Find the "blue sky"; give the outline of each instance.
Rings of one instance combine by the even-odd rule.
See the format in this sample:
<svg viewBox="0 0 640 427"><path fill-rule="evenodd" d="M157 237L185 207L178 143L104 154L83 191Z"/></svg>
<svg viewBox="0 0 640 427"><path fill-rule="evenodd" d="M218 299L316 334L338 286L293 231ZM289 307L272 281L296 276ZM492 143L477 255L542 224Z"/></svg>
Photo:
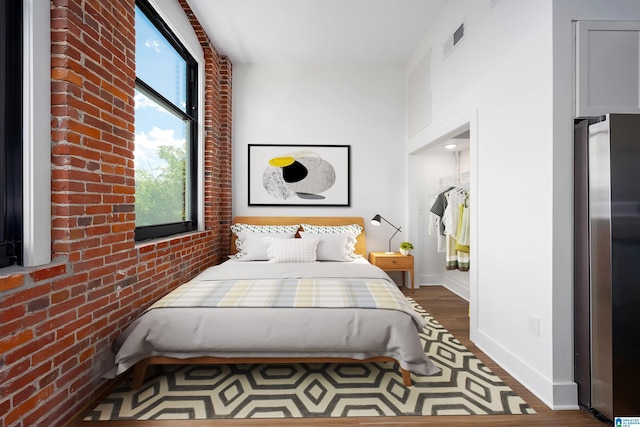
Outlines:
<svg viewBox="0 0 640 427"><path fill-rule="evenodd" d="M184 111L186 107L185 61L165 39L140 10L136 7L136 75L166 98ZM186 131L183 121L140 92L136 90L135 99L135 161L136 169L155 169L161 166L163 162L157 158L157 147L161 145L167 145L184 147Z"/></svg>

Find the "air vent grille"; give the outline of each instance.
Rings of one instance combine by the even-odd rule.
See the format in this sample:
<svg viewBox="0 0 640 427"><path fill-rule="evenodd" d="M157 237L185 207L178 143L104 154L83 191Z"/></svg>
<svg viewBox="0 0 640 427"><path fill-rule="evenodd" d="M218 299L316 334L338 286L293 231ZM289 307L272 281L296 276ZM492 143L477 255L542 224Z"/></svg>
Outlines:
<svg viewBox="0 0 640 427"><path fill-rule="evenodd" d="M464 39L465 33L465 24L463 21L459 26L454 32L446 41L443 47L443 56L446 58L457 45Z"/></svg>

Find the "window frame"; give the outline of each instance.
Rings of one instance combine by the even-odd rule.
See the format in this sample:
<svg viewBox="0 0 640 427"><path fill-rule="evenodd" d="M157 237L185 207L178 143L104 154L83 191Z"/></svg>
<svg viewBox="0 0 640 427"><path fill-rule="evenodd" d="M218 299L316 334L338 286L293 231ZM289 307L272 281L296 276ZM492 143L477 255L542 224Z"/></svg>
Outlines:
<svg viewBox="0 0 640 427"><path fill-rule="evenodd" d="M24 44L23 25L23 0L4 2L0 6L0 170L5 172L0 174L0 268L23 263L22 237L23 221L23 139L22 135L23 111L23 48Z"/></svg>
<svg viewBox="0 0 640 427"><path fill-rule="evenodd" d="M198 125L199 115L198 84L198 62L185 47L172 30L153 7L145 0L136 0L135 4L163 36L167 41L185 61L187 67L186 72L186 107L184 111L161 95L152 87L136 76L136 89L140 91L186 121L189 134L187 138L188 149L187 168L187 178L186 195L188 206L189 217L180 222L142 226L135 226L135 241L141 241L169 236L196 230L198 226L199 206L199 148Z"/></svg>

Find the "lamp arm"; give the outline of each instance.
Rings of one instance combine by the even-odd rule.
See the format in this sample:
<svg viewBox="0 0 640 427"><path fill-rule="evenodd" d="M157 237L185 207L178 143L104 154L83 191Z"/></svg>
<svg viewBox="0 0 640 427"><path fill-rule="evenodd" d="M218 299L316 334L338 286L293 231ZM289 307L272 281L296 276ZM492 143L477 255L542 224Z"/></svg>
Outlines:
<svg viewBox="0 0 640 427"><path fill-rule="evenodd" d="M396 230L389 240L389 249L387 253L391 254L392 253L391 248L391 241L396 234L401 231L401 228L394 225L387 220L379 214L375 215L371 222L374 225L379 226L380 224L380 220L383 220L393 228Z"/></svg>
<svg viewBox="0 0 640 427"><path fill-rule="evenodd" d="M397 227L381 216L381 220L382 219L388 224L396 230L389 240L388 247L389 247L388 252L391 253L391 242L393 238L397 233L401 231L401 227Z"/></svg>
<svg viewBox="0 0 640 427"><path fill-rule="evenodd" d="M402 228L397 227L384 218L385 217L380 216L380 218L384 220L384 221L395 229L396 229L396 233L402 230L400 229Z"/></svg>
<svg viewBox="0 0 640 427"><path fill-rule="evenodd" d="M395 226L393 227L397 229L396 230L389 240L389 251L387 252L392 252L391 249L391 241L396 234L401 231L400 228L396 228Z"/></svg>

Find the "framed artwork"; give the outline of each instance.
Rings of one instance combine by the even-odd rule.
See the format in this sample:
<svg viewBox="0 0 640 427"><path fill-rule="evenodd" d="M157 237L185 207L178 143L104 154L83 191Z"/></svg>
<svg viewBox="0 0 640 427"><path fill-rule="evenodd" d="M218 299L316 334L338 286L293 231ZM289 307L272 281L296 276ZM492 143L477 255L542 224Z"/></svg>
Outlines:
<svg viewBox="0 0 640 427"><path fill-rule="evenodd" d="M350 206L350 145L283 145L249 144L248 149L248 202L250 206Z"/></svg>

